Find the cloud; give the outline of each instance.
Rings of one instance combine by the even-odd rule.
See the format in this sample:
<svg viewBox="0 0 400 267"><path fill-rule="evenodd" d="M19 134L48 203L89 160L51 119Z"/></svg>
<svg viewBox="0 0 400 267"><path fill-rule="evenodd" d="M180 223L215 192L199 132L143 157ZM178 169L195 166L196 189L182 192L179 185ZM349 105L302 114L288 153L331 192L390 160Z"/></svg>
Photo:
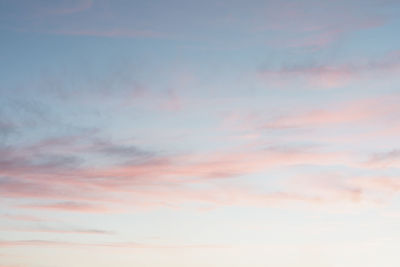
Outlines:
<svg viewBox="0 0 400 267"><path fill-rule="evenodd" d="M320 198L321 202L330 203L358 203L364 200L369 200L364 198L365 191L363 187L357 184L349 182L353 179L338 174L326 173L327 174L315 175L299 175L291 178L284 182L288 190L294 192L301 192L306 195L312 196L316 198Z"/></svg>
<svg viewBox="0 0 400 267"><path fill-rule="evenodd" d="M397 168L400 167L400 151L399 149L395 149L390 151L381 153L376 153L370 157L370 159L365 162L365 165L369 167L380 168L384 168L393 167Z"/></svg>
<svg viewBox="0 0 400 267"><path fill-rule="evenodd" d="M86 243L70 242L60 241L38 240L20 240L8 241L0 240L0 247L10 247L29 246L33 246L37 247L42 246L62 246L75 247L79 246L90 247L103 247L112 248L151 249L195 249L197 248L202 249L206 248L213 249L223 248L227 248L230 246L224 245L195 244L165 244L167 245L159 244L149 244L130 242L119 242L97 243Z"/></svg>
<svg viewBox="0 0 400 267"><path fill-rule="evenodd" d="M127 144L121 143L117 144L107 139L97 137L95 133L90 132L82 134L47 138L38 141L34 143L21 146L0 146L0 176L12 176L21 173L26 174L28 173L33 176L41 174L45 175L54 174L66 174L74 172L79 174L81 167L85 162L85 158L80 156L83 154L92 157L115 158L121 162L147 162L158 155L154 152L150 151L129 143Z"/></svg>
<svg viewBox="0 0 400 267"><path fill-rule="evenodd" d="M115 144L109 141L105 140L94 140L93 144L88 146L88 150L93 152L102 154L108 156L117 156L131 159L131 160L135 159L139 159L144 161L156 156L156 154L152 152L144 150L138 147L133 145L129 145Z"/></svg>
<svg viewBox="0 0 400 267"><path fill-rule="evenodd" d="M90 213L106 213L110 211L107 207L97 204L86 203L73 201L69 201L65 202L58 202L50 204L31 204L21 205L18 207L23 208L31 209L46 210L51 210L66 211Z"/></svg>
<svg viewBox="0 0 400 267"><path fill-rule="evenodd" d="M47 1L38 2L34 3L29 1L19 1L5 0L3 8L4 8L5 18L16 17L27 20L27 19L49 17L63 16L67 15L71 15L85 11L89 9L93 6L94 2L93 0L71 0L67 1L63 0Z"/></svg>
<svg viewBox="0 0 400 267"><path fill-rule="evenodd" d="M5 171L0 171L0 175L6 175L5 173L12 174L10 173L26 172L30 172L34 173L44 169L48 172L58 172L76 168L78 167L81 161L79 157L67 155L45 154L37 154L28 156L18 155L11 149L6 148L2 150L0 147L0 153L3 157L3 159L0 159L0 167Z"/></svg>
<svg viewBox="0 0 400 267"><path fill-rule="evenodd" d="M267 44L281 48L304 48L319 49L324 48L337 42L354 32L379 27L385 24L391 18L384 11L386 7L379 1L372 0L363 2L357 1L308 1L294 2L268 1L266 5L262 6L257 6L257 10L253 10L253 19L250 24L256 33L264 33L274 37L267 40Z"/></svg>
<svg viewBox="0 0 400 267"><path fill-rule="evenodd" d="M150 6L136 3L126 3L122 9L117 2L109 2L85 0L54 1L50 3L34 4L27 2L23 4L16 4L9 1L18 13L6 20L8 28L53 34L92 36L112 38L177 38L187 40L198 40L202 41L212 39L226 46L228 42L220 40L219 36L237 40L237 36L249 36L237 41L242 42L246 38L251 45L256 40L260 43L280 47L291 48L295 47L320 48L331 44L356 31L379 27L391 18L384 12L387 7L375 0L361 1L308 1L283 3L279 1L251 1L244 6L241 2L224 2L206 1L188 4L183 1L176 1L172 3L158 3ZM175 18L171 22L169 15Z"/></svg>
<svg viewBox="0 0 400 267"><path fill-rule="evenodd" d="M396 177L384 176L379 176L377 177L357 177L350 179L349 183L360 187L364 189L362 190L368 191L374 193L380 193L383 198L391 197L396 193L400 192L400 185L399 178L395 176Z"/></svg>
<svg viewBox="0 0 400 267"><path fill-rule="evenodd" d="M351 82L359 81L363 79L370 79L378 75L383 74L389 75L394 74L400 69L400 55L399 51L393 51L378 59L370 61L366 63L333 65L324 64L316 65L306 65L288 66L277 69L264 69L260 70L259 74L262 80L278 85L286 85L292 83L294 84L300 82L312 88L338 88L346 86Z"/></svg>
<svg viewBox="0 0 400 267"><path fill-rule="evenodd" d="M2 120L0 117L0 136L6 136L10 134L15 132L16 130L16 125L8 121Z"/></svg>
<svg viewBox="0 0 400 267"><path fill-rule="evenodd" d="M283 186L290 192L294 194L301 192L303 194L312 197L321 199L321 203L351 203L358 204L366 203L370 204L381 205L393 199L400 191L400 183L397 176L375 176L371 175L365 176L360 176L347 174L329 173L315 174L306 175L304 174L292 177L283 182Z"/></svg>
<svg viewBox="0 0 400 267"><path fill-rule="evenodd" d="M20 240L18 241L0 241L0 247L7 247L26 246L55 246L71 244L72 243L62 242L53 241L41 240Z"/></svg>
<svg viewBox="0 0 400 267"><path fill-rule="evenodd" d="M0 195L4 197L21 198L41 198L45 197L47 198L56 197L60 195L58 191L54 189L54 188L42 183L38 183L25 181L18 179L6 177L0 177Z"/></svg>
<svg viewBox="0 0 400 267"><path fill-rule="evenodd" d="M123 164L106 166L102 168L96 167L65 168L64 164L41 164L37 165L27 164L25 158L21 163L3 164L0 195L9 198L46 200L46 203L17 205L21 208L78 212L100 212L121 211L130 207L179 206L185 203L219 205L268 205L278 202L289 202L298 201L313 202L319 200L298 194L293 195L285 192L258 192L252 189L242 189L238 186L229 187L229 180L247 174L255 173L279 166L307 165L312 164L322 165L345 164L347 159L341 154L321 152L310 150L283 148L268 148L254 151L227 151L169 156L165 157L156 156L142 161L127 162ZM46 142L48 150L63 144L63 142ZM128 152L136 155L137 150ZM218 180L225 186L220 186Z"/></svg>
<svg viewBox="0 0 400 267"><path fill-rule="evenodd" d="M114 235L115 233L116 232L101 230L95 229L91 229L71 228L72 229L65 228L61 228L41 227L33 227L29 228L4 228L0 230L5 231L26 232L51 233L60 234L79 234L100 235Z"/></svg>
<svg viewBox="0 0 400 267"><path fill-rule="evenodd" d="M29 215L13 214L2 214L4 215L0 215L0 217L10 220L17 221L38 222L40 222L46 220L41 217L33 216Z"/></svg>
<svg viewBox="0 0 400 267"><path fill-rule="evenodd" d="M388 94L383 95L369 97L352 99L343 101L332 101L310 105L302 105L278 108L266 110L239 110L231 114L227 115L223 122L223 127L230 131L234 130L246 134L252 134L253 137L260 139L264 134L268 134L275 130L285 134L297 142L299 142L299 134L306 129L308 134L312 130L330 130L334 128L341 130L333 137L340 139L341 135L348 133L349 137L342 138L352 138L355 136L353 132L358 129L364 129L355 139L376 138L378 134L390 134L394 135L399 132L395 125L396 119L400 114L400 109L397 103L400 99L400 95L396 94ZM315 131L312 137L308 136L306 140L308 143L312 139L320 140L325 137ZM342 142L346 140L341 139Z"/></svg>
<svg viewBox="0 0 400 267"><path fill-rule="evenodd" d="M290 146L266 146L262 144L199 153L156 153L128 142L100 138L97 133L41 139L35 143L16 146L2 147L0 151L1 158L0 163L0 193L2 197L21 200L35 200L34 203L14 205L19 208L38 210L55 210L67 212L91 212L95 213L122 212L131 209L157 207L161 206L178 208L184 205L208 205L214 207L232 205L270 206L279 203L323 203L326 199L321 195L314 195L299 191L291 192L283 188L264 192L251 187L245 188L241 185L230 184L248 174L265 175L270 169L283 168L293 168L297 166L313 166L320 167L337 166L358 167L362 166L351 153L335 152L314 147ZM393 113L393 105L389 105L386 99L390 99L394 104L397 100L392 95L386 98L359 100L339 105L334 105L331 109L299 112L280 117L263 124L260 129L300 127L322 127L339 124L369 121ZM347 186L340 189L351 199L361 195L355 187ZM92 159L104 161L104 164L93 164ZM335 188L336 184L326 186Z"/></svg>
<svg viewBox="0 0 400 267"><path fill-rule="evenodd" d="M293 114L280 117L269 122L263 125L263 128L268 129L310 127L328 127L332 125L336 125L367 121L375 117L379 117L390 111L386 107L380 106L379 101L366 99L368 100L350 101L347 103L331 108L324 108L301 112L294 112ZM372 104L378 107L377 109L371 109Z"/></svg>
<svg viewBox="0 0 400 267"><path fill-rule="evenodd" d="M355 77L356 73L352 70L344 66L339 67L321 66L298 66L294 67L288 67L277 70L263 70L260 72L262 79L268 82L271 81L277 84L288 79L297 80L305 79L308 85L318 88L333 88L340 87L347 84L349 81Z"/></svg>
<svg viewBox="0 0 400 267"><path fill-rule="evenodd" d="M53 1L45 4L48 4L43 6L38 7L38 12L42 15L63 15L77 13L82 12L92 7L95 1L91 0L75 0L71 1Z"/></svg>
<svg viewBox="0 0 400 267"><path fill-rule="evenodd" d="M182 101L181 97L177 94L176 90L168 89L166 95L162 104L162 108L166 110L173 111L181 110L182 108Z"/></svg>
<svg viewBox="0 0 400 267"><path fill-rule="evenodd" d="M4 18L3 28L10 30L22 32L32 32L61 35L88 36L111 38L168 38L171 36L161 31L157 31L141 27L137 28L137 23L129 22L131 20L135 21L135 15L127 18L124 11L115 8L117 7L112 3L108 4L100 1L86 0L74 0L68 1L62 0L52 1L39 3L35 3L28 1L5 1L8 3L4 7L4 11L0 13ZM115 15L114 12L121 13Z"/></svg>

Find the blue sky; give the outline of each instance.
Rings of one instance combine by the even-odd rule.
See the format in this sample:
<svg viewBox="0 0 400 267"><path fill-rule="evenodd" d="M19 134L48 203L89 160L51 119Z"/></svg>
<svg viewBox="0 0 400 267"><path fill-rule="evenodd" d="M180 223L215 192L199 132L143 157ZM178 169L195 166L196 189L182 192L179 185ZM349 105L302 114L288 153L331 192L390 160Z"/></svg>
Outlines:
<svg viewBox="0 0 400 267"><path fill-rule="evenodd" d="M399 4L391 0L313 1L235 1L128 1L92 0L22 1L0 0L0 267L139 266L156 266L193 267L208 266L347 267L398 266L397 245L400 235L397 225L400 184L399 100L400 69Z"/></svg>

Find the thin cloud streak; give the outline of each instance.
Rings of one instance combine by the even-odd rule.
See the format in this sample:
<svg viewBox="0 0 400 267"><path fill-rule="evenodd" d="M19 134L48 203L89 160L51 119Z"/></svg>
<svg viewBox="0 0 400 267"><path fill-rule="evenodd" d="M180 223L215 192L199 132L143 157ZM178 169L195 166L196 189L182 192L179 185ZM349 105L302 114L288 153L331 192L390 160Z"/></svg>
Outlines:
<svg viewBox="0 0 400 267"><path fill-rule="evenodd" d="M210 245L204 244L196 245L198 244L176 245L147 244L138 243L130 242L120 242L98 243L86 243L64 242L60 241L38 240L26 240L6 241L2 240L0 243L0 247L5 247L44 246L56 246L79 247L93 247L120 248L143 249L223 249L228 248L231 246L221 245Z"/></svg>
<svg viewBox="0 0 400 267"><path fill-rule="evenodd" d="M393 75L400 69L400 55L399 51L393 51L383 56L382 58L365 63L352 64L332 65L323 64L319 65L309 65L289 66L278 69L266 69L260 70L259 74L261 79L267 82L271 82L278 85L280 84L284 85L288 81L300 81L312 88L320 88L324 89L331 88L338 88L346 86L350 83L373 77L380 74Z"/></svg>

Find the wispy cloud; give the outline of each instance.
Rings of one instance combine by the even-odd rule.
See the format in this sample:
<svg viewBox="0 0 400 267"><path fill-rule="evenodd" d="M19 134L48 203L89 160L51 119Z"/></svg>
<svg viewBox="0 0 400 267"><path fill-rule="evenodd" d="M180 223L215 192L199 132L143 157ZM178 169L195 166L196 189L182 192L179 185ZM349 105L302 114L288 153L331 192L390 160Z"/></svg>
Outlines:
<svg viewBox="0 0 400 267"><path fill-rule="evenodd" d="M219 187L218 182L248 174L260 172L269 168L274 168L278 166L346 164L346 157L341 154L309 150L293 149L265 148L267 149L244 152L240 151L223 151L200 154L190 154L165 157L147 157L142 161L127 162L123 164L101 168L90 167L71 169L65 169L65 164L57 165L52 164L34 165L10 165L4 164L1 174L10 177L1 179L2 187L0 192L3 197L14 198L46 200L46 203L19 205L23 208L83 212L110 212L109 205L114 206L112 210L124 210L126 206L150 207L155 206L178 206L185 202L198 203L208 203L214 205L260 205L284 201L300 201L313 202L319 200L298 194L294 195L283 192L258 192L252 189L240 189L240 187ZM60 142L50 143L50 148L54 145L59 146Z"/></svg>
<svg viewBox="0 0 400 267"><path fill-rule="evenodd" d="M395 149L387 152L377 153L373 154L365 163L367 166L372 167L385 168L389 167L393 167L397 168L400 167L400 151L399 149Z"/></svg>
<svg viewBox="0 0 400 267"><path fill-rule="evenodd" d="M252 37L270 45L289 48L298 47L305 47L318 48L325 47L353 32L381 26L390 18L382 11L384 7L379 1L371 0L361 6L359 1L352 2L336 1L317 2L311 1L283 3L275 0L262 3L252 0L245 9L241 4L233 2L229 4L211 1L187 5L179 1L165 5L154 4L155 13L151 13L145 6L132 3L127 4L123 10L118 6L118 2L107 2L87 0L78 0L74 1L56 1L39 8L34 4L16 5L17 16L21 21L16 22L12 20L8 24L14 24L11 28L27 31L37 31L42 33L107 37L148 38L169 38L173 36L188 40L194 39L199 40L209 39L205 31L215 38L215 34L222 30ZM163 12L174 15L174 21L165 22L166 18ZM64 17L76 19L72 22L65 24ZM36 17L29 16L32 9L36 11ZM153 16L152 21L145 18ZM324 11L331 10L330 15ZM26 17L30 18L28 24Z"/></svg>
<svg viewBox="0 0 400 267"><path fill-rule="evenodd" d="M386 204L391 201L400 191L400 184L397 176L372 176L374 175L363 176L335 173L322 173L317 175L313 174L307 175L302 174L287 180L284 183L288 190L294 193L302 192L303 194L321 199L321 203L347 203L360 204L364 203L375 205L379 205Z"/></svg>
<svg viewBox="0 0 400 267"><path fill-rule="evenodd" d="M46 6L41 6L38 8L38 12L42 15L61 15L77 13L84 11L92 7L95 1L91 0L74 0L72 1L55 1L51 3L50 3Z"/></svg>
<svg viewBox="0 0 400 267"><path fill-rule="evenodd" d="M37 4L26 1L22 4L11 1L7 1L7 10L13 10L12 15L9 13L5 14L3 27L7 29L22 32L31 32L61 35L90 36L112 38L170 38L170 34L141 27L137 28L136 25L126 25L126 17L116 14L114 15L115 10L108 10L112 5L91 0L76 0L70 1L58 0L46 3ZM75 22L69 23L65 23L66 18L71 19ZM105 20L109 23L100 23Z"/></svg>
<svg viewBox="0 0 400 267"><path fill-rule="evenodd" d="M226 245L219 245L197 244L185 244L181 245L169 244L164 245L162 244L147 244L131 242L119 242L97 243L86 243L66 242L60 241L38 240L26 240L6 241L2 240L4 241L0 241L0 247L7 247L30 246L71 246L98 247L119 248L156 249L195 249L197 248L202 249L206 248L213 249L226 248L230 247Z"/></svg>
<svg viewBox="0 0 400 267"><path fill-rule="evenodd" d="M396 119L400 112L397 102L399 99L399 94L387 94L383 95L375 96L338 101L327 101L323 103L315 103L311 105L295 105L291 108L269 109L264 110L256 109L238 110L233 113L229 113L223 121L223 127L230 130L234 129L256 135L260 138L265 131L279 130L292 136L296 133L296 130L307 129L319 129L323 130L342 127L341 130L354 130L358 126L368 128L368 132L363 133L367 135L374 131L387 131L393 131L392 135L396 133L394 126ZM376 127L378 124L380 128Z"/></svg>
<svg viewBox="0 0 400 267"><path fill-rule="evenodd" d="M236 186L227 186L231 180L250 174L261 175L275 168L292 168L296 166L315 166L319 168L331 166L366 167L354 154L315 147L292 146L287 144L271 146L261 142L255 145L240 146L232 149L185 153L172 151L160 153L126 141L103 138L97 133L41 139L36 142L23 145L0 148L1 160L1 185L0 194L6 198L35 200L40 202L17 205L26 209L102 213L123 211L130 207L143 208L162 206L178 207L185 203L219 205L272 205L276 203L301 201L313 203L324 202L323 197L288 191L284 188L269 192L261 192L251 188L242 190ZM383 123L391 121L399 111L396 104L398 96L390 96L352 101L326 106L322 109L306 109L258 122L255 129L262 132L273 129L314 128L328 129L333 126L369 123L373 120ZM360 194L349 186L347 194L355 196ZM103 164L92 164L92 159L101 160ZM220 186L225 183L226 189Z"/></svg>
<svg viewBox="0 0 400 267"><path fill-rule="evenodd" d="M13 228L0 228L1 231L11 231L18 232L45 233L66 234L76 234L81 235L79 234L99 235L114 235L115 233L116 232L94 229L90 229L70 228L57 228L45 227L41 227L19 228L15 227Z"/></svg>
<svg viewBox="0 0 400 267"><path fill-rule="evenodd" d="M0 136L6 136L16 131L16 125L11 122L3 120L0 117Z"/></svg>
<svg viewBox="0 0 400 267"><path fill-rule="evenodd" d="M344 38L348 35L355 32L382 26L386 23L389 18L384 12L380 13L384 6L378 1L367 1L370 8L360 8L360 1L349 2L339 1L326 1L322 2L312 1L292 2L282 3L278 1L270 1L264 8L254 11L253 28L257 32L277 33L267 43L276 47L307 48L318 49L327 47ZM325 10L330 10L329 14Z"/></svg>
<svg viewBox="0 0 400 267"><path fill-rule="evenodd" d="M58 202L50 204L31 204L21 205L18 207L23 208L29 209L46 210L54 210L72 212L96 213L106 213L111 210L104 206L97 204L88 203L72 201L67 201L69 202Z"/></svg>
<svg viewBox="0 0 400 267"><path fill-rule="evenodd" d="M381 57L381 58L364 63L330 65L328 64L287 66L279 69L264 69L260 71L260 77L267 82L284 85L289 82L292 87L294 82L302 82L311 88L339 88L347 85L352 82L358 81L361 79L370 79L378 74L378 75L385 74L394 75L400 67L400 53L397 51L393 51Z"/></svg>
<svg viewBox="0 0 400 267"><path fill-rule="evenodd" d="M0 217L10 220L17 221L38 222L40 222L45 220L45 219L40 217L28 215L20 214L2 214L4 215L0 215Z"/></svg>

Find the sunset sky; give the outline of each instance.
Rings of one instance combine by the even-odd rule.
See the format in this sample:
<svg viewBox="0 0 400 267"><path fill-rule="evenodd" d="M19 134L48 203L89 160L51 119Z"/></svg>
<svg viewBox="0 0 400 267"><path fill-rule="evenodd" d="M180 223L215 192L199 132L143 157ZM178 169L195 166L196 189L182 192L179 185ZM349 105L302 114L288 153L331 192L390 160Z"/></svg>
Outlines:
<svg viewBox="0 0 400 267"><path fill-rule="evenodd" d="M399 267L400 237L400 0L197 0L36 0L0 0L0 267L322 267Z"/></svg>

